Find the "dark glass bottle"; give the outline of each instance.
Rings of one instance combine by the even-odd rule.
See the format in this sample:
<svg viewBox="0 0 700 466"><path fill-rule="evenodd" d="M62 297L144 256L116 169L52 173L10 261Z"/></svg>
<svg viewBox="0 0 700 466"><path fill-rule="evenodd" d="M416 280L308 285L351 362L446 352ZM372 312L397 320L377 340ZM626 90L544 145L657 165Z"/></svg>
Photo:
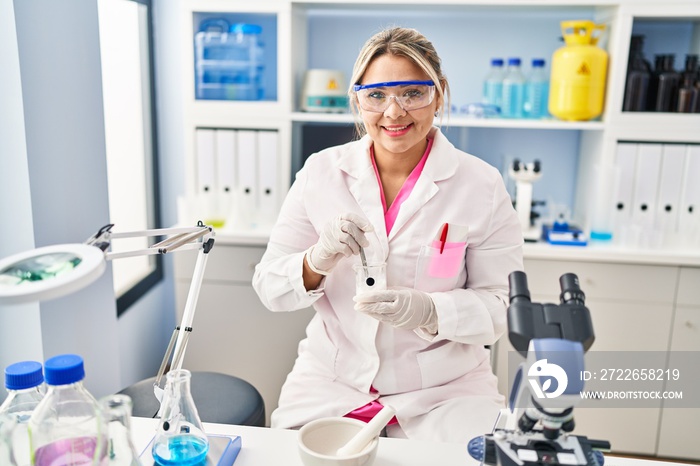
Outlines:
<svg viewBox="0 0 700 466"><path fill-rule="evenodd" d="M674 68L674 55L664 55L663 66L663 70L660 74L655 109L658 112L672 112L676 110L677 106L677 100L680 81L680 74Z"/></svg>
<svg viewBox="0 0 700 466"><path fill-rule="evenodd" d="M629 61L628 59L627 78L623 106L623 111L645 111L647 108L648 90L651 71L651 65L644 59L643 50L644 35L634 35L631 39Z"/></svg>
<svg viewBox="0 0 700 466"><path fill-rule="evenodd" d="M665 55L658 54L654 58L654 68L650 75L649 86L648 84L647 111L656 111L656 103L658 91L659 77L662 72L663 72L664 60Z"/></svg>
<svg viewBox="0 0 700 466"><path fill-rule="evenodd" d="M677 111L684 113L692 113L696 111L696 107L698 103L698 94L700 91L696 86L697 76L698 55L692 54L687 54L685 62L685 68L681 75L682 79L680 88L678 92L678 98Z"/></svg>

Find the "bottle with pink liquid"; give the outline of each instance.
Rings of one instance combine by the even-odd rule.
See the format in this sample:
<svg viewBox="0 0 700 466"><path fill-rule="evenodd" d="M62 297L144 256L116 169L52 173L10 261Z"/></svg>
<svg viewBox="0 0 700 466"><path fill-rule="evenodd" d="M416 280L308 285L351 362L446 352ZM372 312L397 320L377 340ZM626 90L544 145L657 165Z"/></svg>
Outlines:
<svg viewBox="0 0 700 466"><path fill-rule="evenodd" d="M34 411L29 422L29 434L32 451L32 465L37 466L102 466L107 464L107 429L97 401L82 384L85 374L83 360L79 355L65 354L48 359L44 365L44 377L48 387L46 395Z"/></svg>

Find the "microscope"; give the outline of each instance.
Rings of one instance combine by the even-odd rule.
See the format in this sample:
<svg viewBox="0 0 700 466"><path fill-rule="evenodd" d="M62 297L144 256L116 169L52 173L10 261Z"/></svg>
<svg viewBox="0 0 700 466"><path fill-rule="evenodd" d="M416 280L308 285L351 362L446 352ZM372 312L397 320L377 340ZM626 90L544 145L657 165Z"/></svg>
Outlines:
<svg viewBox="0 0 700 466"><path fill-rule="evenodd" d="M573 412L583 389L584 354L590 347L595 339L589 310L585 307L585 296L579 285L577 275L570 273L560 276L560 304L541 304L531 302L525 272L517 271L509 275L508 337L513 346L527 361L520 364L516 373L506 409L501 411L492 433L470 440L468 449L471 456L487 466L539 466L558 465L581 466L602 466L604 461L602 452L611 449L608 441L588 439L571 433L575 426Z"/></svg>
<svg viewBox="0 0 700 466"><path fill-rule="evenodd" d="M532 197L533 191L533 183L541 178L542 174L541 169L541 164L539 160L529 163L523 163L518 159L514 159L509 169L509 176L516 181L516 195L515 206L518 216L525 241L533 242L538 240L542 234L534 224L534 219L540 215L532 210L532 206L544 204L544 202L533 201Z"/></svg>

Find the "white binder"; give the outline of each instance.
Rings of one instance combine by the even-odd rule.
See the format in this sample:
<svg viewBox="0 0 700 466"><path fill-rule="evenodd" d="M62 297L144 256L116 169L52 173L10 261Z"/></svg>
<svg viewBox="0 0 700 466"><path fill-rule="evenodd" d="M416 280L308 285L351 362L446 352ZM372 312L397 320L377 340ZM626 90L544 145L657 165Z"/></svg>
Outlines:
<svg viewBox="0 0 700 466"><path fill-rule="evenodd" d="M611 218L613 233L613 240L618 243L625 243L626 228L628 227L632 217L634 185L636 169L636 163L638 144L632 143L618 143L616 152L615 165L615 171L616 177L611 206L612 211Z"/></svg>
<svg viewBox="0 0 700 466"><path fill-rule="evenodd" d="M257 168L257 131L253 130L238 130L236 136L237 170L238 177L237 184L237 197L238 206L237 211L240 218L236 223L245 229L255 228L257 225L257 211L259 207L257 181L258 181Z"/></svg>
<svg viewBox="0 0 700 466"><path fill-rule="evenodd" d="M654 214L656 210L659 181L659 174L661 165L662 145L658 144L640 143L638 146L634 188L632 218L635 225L641 227L646 233L655 229L654 219Z"/></svg>
<svg viewBox="0 0 700 466"><path fill-rule="evenodd" d="M216 162L215 139L215 130L198 128L196 131L196 144L197 194L204 193L213 193L216 189Z"/></svg>
<svg viewBox="0 0 700 466"><path fill-rule="evenodd" d="M236 143L235 141L236 131L228 129L217 129L215 134L216 148L216 162L217 190L216 194L217 200L217 209L225 224L236 226L238 215L236 211L235 198L235 186L237 178Z"/></svg>
<svg viewBox="0 0 700 466"><path fill-rule="evenodd" d="M682 242L685 247L689 246L696 247L700 246L700 144L696 144L687 146L684 170L684 174L681 191L681 197L679 213L679 232L682 238Z"/></svg>
<svg viewBox="0 0 700 466"><path fill-rule="evenodd" d="M278 167L278 135L277 131L258 131L258 198L260 207L259 212L259 222L264 225L272 225L276 220L278 212L278 185L277 181Z"/></svg>
<svg viewBox="0 0 700 466"><path fill-rule="evenodd" d="M673 241L677 232L681 189L681 181L683 178L683 173L687 146L678 144L664 144L662 150L661 169L659 179L658 197L654 222L657 227L663 236L663 242L668 243Z"/></svg>

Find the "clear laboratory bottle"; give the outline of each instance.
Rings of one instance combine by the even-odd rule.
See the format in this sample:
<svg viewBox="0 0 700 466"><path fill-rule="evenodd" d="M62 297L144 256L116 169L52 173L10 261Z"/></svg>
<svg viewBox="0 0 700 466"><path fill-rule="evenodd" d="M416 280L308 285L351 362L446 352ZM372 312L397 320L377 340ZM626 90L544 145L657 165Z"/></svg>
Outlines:
<svg viewBox="0 0 700 466"><path fill-rule="evenodd" d="M44 374L47 387L46 395L34 411L29 422L30 442L35 466L52 466L58 464L62 466L105 466L107 447L106 427L97 401L84 386L83 382L85 375L83 359L79 355L65 354L47 359L44 364Z"/></svg>
<svg viewBox="0 0 700 466"><path fill-rule="evenodd" d="M17 420L15 417L5 413L0 413L0 465L17 466L14 455L13 440L13 433L17 425Z"/></svg>
<svg viewBox="0 0 700 466"><path fill-rule="evenodd" d="M504 63L503 59L497 58L492 58L490 64L490 69L483 82L482 99L482 103L496 106L500 108L501 106L503 80L504 76Z"/></svg>
<svg viewBox="0 0 700 466"><path fill-rule="evenodd" d="M503 81L501 113L504 118L523 118L523 112L525 79L521 69L521 62L520 58L508 58L508 66Z"/></svg>
<svg viewBox="0 0 700 466"><path fill-rule="evenodd" d="M121 394L117 394L104 397L99 400L100 405L107 424L108 439L107 456L109 466L141 466L138 456L132 441L131 432L131 417L133 404L132 400L129 396Z"/></svg>
<svg viewBox="0 0 700 466"><path fill-rule="evenodd" d="M34 361L23 361L12 364L5 369L5 387L8 393L7 397L0 407L0 414L4 413L16 419L17 425L13 432L12 442L15 459L19 466L27 466L31 464L31 454L28 429L28 422L34 410L39 404L45 395L43 371L41 363Z"/></svg>
<svg viewBox="0 0 700 466"><path fill-rule="evenodd" d="M524 115L526 118L539 119L546 117L548 113L549 79L545 71L545 60L537 58L532 60L532 69L525 83L524 110Z"/></svg>
<svg viewBox="0 0 700 466"><path fill-rule="evenodd" d="M191 373L185 369L179 369L168 372L161 407L161 417L153 443L152 455L157 464L165 466L173 465L184 466L192 466L199 465L206 457L209 447L209 442L205 433L190 390Z"/></svg>
<svg viewBox="0 0 700 466"><path fill-rule="evenodd" d="M663 70L659 75L659 79L655 110L658 112L675 112L677 107L677 99L680 82L680 74L674 68L674 55L665 55L663 62Z"/></svg>

